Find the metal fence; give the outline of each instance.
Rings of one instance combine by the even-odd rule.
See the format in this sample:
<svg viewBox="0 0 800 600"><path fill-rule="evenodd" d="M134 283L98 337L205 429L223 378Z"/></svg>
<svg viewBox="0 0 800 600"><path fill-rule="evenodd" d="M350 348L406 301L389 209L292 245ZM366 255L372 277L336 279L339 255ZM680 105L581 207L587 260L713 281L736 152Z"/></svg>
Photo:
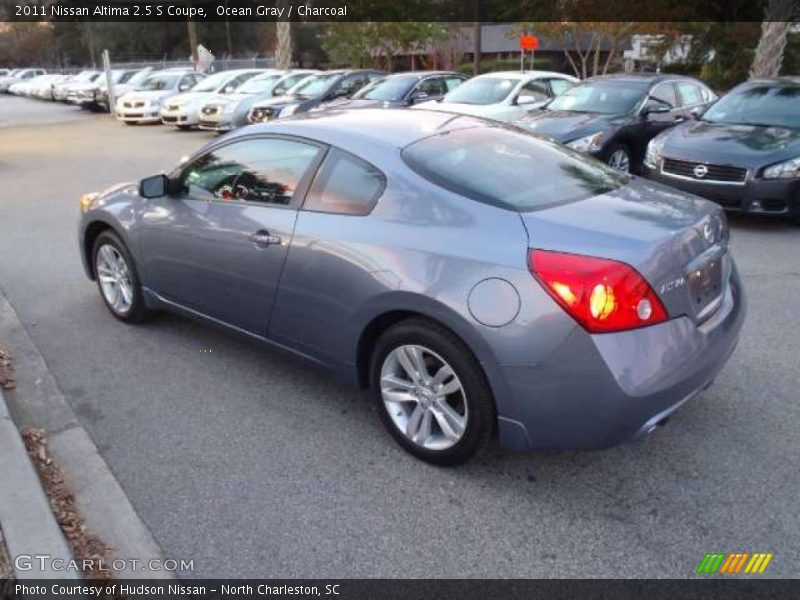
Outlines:
<svg viewBox="0 0 800 600"><path fill-rule="evenodd" d="M235 69L254 68L275 68L275 59L273 54L268 54L242 58L217 58L209 68L209 72L215 72ZM153 58L143 58L139 60L126 60L116 61L112 54L112 69L134 69L150 67L154 69L185 68L193 68L193 63L189 60L175 60L164 58L160 60ZM51 73L75 74L83 70L92 68L101 69L102 65L95 66L59 68L47 69Z"/></svg>

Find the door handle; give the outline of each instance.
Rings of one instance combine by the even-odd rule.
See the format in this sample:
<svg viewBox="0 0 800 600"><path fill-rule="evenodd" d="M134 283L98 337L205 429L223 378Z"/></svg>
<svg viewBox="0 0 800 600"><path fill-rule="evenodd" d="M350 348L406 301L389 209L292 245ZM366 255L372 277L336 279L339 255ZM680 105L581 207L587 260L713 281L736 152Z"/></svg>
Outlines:
<svg viewBox="0 0 800 600"><path fill-rule="evenodd" d="M267 247L271 245L281 245L282 241L281 237L273 235L266 231L262 230L251 234L247 238L259 247Z"/></svg>

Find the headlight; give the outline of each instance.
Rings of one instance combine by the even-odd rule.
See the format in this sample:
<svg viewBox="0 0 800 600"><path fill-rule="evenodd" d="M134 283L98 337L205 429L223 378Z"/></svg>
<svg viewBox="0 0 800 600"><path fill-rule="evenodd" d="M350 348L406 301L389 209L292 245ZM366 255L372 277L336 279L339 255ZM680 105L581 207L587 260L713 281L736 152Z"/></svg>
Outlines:
<svg viewBox="0 0 800 600"><path fill-rule="evenodd" d="M94 201L98 197L99 193L88 193L83 195L79 199L79 206L82 213L86 213L89 209Z"/></svg>
<svg viewBox="0 0 800 600"><path fill-rule="evenodd" d="M645 157L643 162L648 168L656 169L661 158L661 154L666 140L666 135L659 135L652 139L648 144Z"/></svg>
<svg viewBox="0 0 800 600"><path fill-rule="evenodd" d="M290 116L290 115L294 114L298 107L298 104L292 104L285 107L281 110L279 114L279 118L286 117Z"/></svg>
<svg viewBox="0 0 800 600"><path fill-rule="evenodd" d="M602 131L594 134L574 140L566 144L569 147L579 152L586 153L596 152L601 149Z"/></svg>
<svg viewBox="0 0 800 600"><path fill-rule="evenodd" d="M800 156L771 166L765 169L762 176L766 179L785 179L800 178Z"/></svg>

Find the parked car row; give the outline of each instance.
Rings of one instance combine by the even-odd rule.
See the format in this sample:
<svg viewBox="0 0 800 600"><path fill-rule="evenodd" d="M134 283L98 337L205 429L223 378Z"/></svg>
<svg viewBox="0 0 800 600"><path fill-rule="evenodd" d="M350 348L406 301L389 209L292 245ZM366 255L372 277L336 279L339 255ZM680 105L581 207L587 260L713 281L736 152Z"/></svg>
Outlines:
<svg viewBox="0 0 800 600"><path fill-rule="evenodd" d="M561 73L541 71L487 73L470 79L461 74L443 71L423 71L389 74L373 69L319 71L312 70L238 69L206 75L191 69L144 69L115 69L111 73L117 119L126 124L159 123L178 128L225 132L250 124L268 122L303 113L346 109L403 107L415 110L433 110L493 119L560 142L578 152L592 156L625 173L644 176L716 201L731 210L797 215L800 210L800 80L791 78L746 82L721 98L703 82L687 76L656 74L622 74L602 76L581 81ZM107 77L91 69L72 76L46 74L40 69L20 69L0 78L0 91L68 102L93 110L109 110Z"/></svg>

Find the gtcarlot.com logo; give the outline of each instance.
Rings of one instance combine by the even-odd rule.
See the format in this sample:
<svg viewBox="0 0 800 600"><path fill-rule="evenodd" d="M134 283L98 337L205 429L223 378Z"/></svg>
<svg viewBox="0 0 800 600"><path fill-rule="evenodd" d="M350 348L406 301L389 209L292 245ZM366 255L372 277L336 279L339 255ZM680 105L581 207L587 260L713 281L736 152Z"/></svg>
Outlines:
<svg viewBox="0 0 800 600"><path fill-rule="evenodd" d="M773 553L758 553L739 552L735 553L706 553L696 570L697 574L763 574L773 557Z"/></svg>

